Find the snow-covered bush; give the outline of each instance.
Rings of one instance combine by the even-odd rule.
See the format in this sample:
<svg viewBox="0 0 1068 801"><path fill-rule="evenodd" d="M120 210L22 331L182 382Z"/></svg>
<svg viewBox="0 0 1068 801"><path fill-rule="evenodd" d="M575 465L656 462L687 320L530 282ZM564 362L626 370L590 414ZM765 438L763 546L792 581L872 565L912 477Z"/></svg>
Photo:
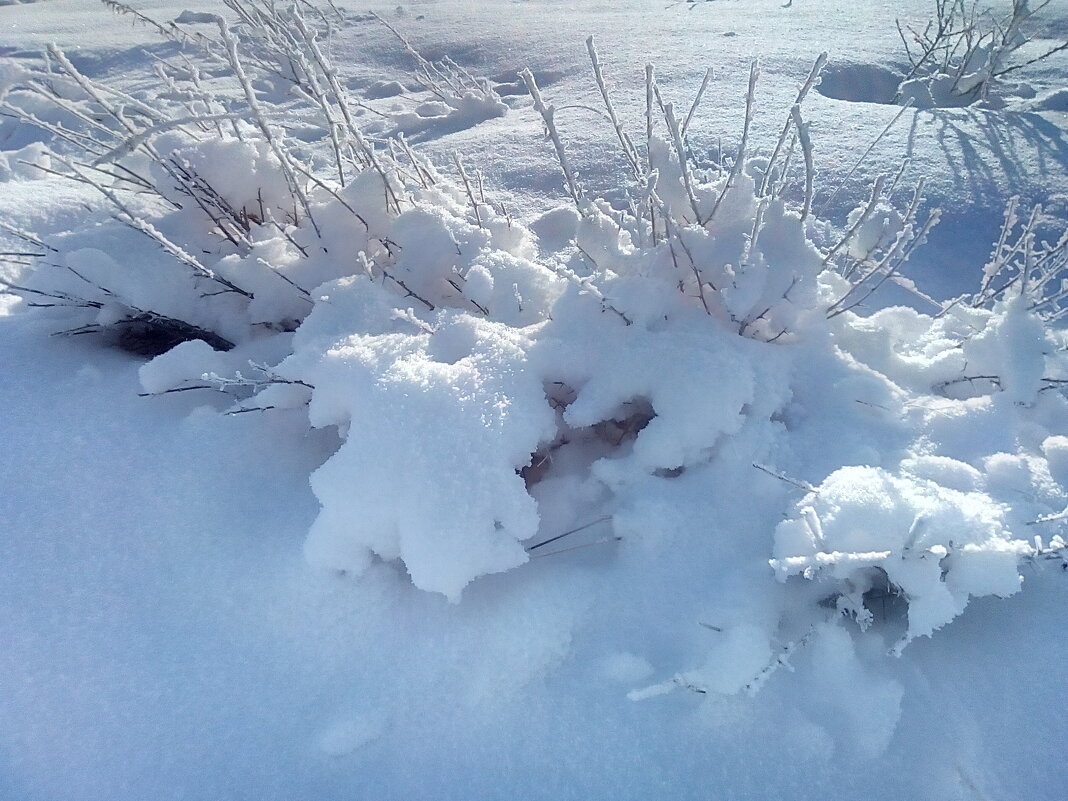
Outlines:
<svg viewBox="0 0 1068 801"><path fill-rule="evenodd" d="M634 138L620 124L593 40L587 45L608 128L622 152L627 202L592 197L571 166L556 116L528 70L523 77L565 177L563 204L524 226L489 203L460 160L451 180L400 138L374 142L365 132L304 8L266 5L241 20L251 34L211 15L190 21L216 30L204 53L229 70L235 102L202 87L195 67L164 68L162 77L183 108L160 109L88 80L56 49L49 74L18 76L7 102L13 113L51 134L56 150L41 166L98 188L119 223L102 214L46 243L29 232L10 232L49 258L14 288L39 305L62 307L68 331L112 331L161 354L140 369L146 394L216 387L237 396L230 411L291 410L340 433L341 445L310 478L321 509L305 543L305 556L317 567L358 575L382 560L403 566L415 586L458 601L470 582L570 548L596 545L627 562L691 575L725 561L753 583L732 608L717 603L720 587L696 585L687 615L715 611L716 642L668 669L677 675L632 695L646 698L676 686L719 695L755 690L802 644L840 655L853 646L835 623L849 617L875 637L890 631L899 647L948 623L977 595L1009 595L1020 588L1020 560L1063 559L1064 544L1056 534L1036 542L1027 526L1060 526L1068 501L1068 450L1055 424L1068 410L1065 335L1047 325L1063 309L1065 245L1037 246L1033 222L1013 243L1014 209L975 297L936 307L931 316L900 307L860 316L879 287L902 278L899 270L938 219L921 215L921 187L901 201L896 177L876 180L869 199L843 221L814 219L814 148L800 108L823 66L821 57L801 86L777 138L759 158L751 140L759 68L754 64L744 97L745 123L733 158L699 169L686 135L711 75L684 116L664 99L651 66L645 71L646 131ZM284 62L300 108L321 134L310 147L290 140L272 117L288 102L265 77ZM898 597L907 622L880 627L870 604L874 591ZM464 113L467 83L423 65L426 77ZM737 510L757 481L769 508ZM589 542L576 536L606 522L611 532ZM496 101L472 95L483 112Z"/></svg>
<svg viewBox="0 0 1068 801"><path fill-rule="evenodd" d="M963 0L935 0L935 15L921 30L898 22L898 30L911 66L900 84L895 101L920 108L968 106L980 102L986 103L997 102L992 92L1008 75L1068 48L1068 42L1033 51L1027 47L1031 41L1028 31L1038 13L1049 4L1050 0L1042 0L1032 9L1030 0L1011 0L1011 7L1003 12L968 4Z"/></svg>
<svg viewBox="0 0 1068 801"><path fill-rule="evenodd" d="M863 305L889 280L916 291L899 271L938 220L937 209L921 219L922 182L903 205L894 196L900 177L876 179L869 200L850 215L839 238L821 248L812 241L813 148L800 107L822 71L827 55L820 55L803 84L768 156L753 157L750 130L755 108L759 66L754 62L745 99L745 122L734 158L709 170L699 169L686 142L687 127L700 104L712 73L707 75L683 120L663 98L652 67L646 67L646 124L644 153L639 153L634 138L620 127L592 38L587 43L595 78L613 131L628 167L629 205L619 208L588 198L571 168L555 120L555 107L545 103L530 72L523 75L555 149L579 220L572 235L577 248L568 274L601 296L605 305L625 320L661 315L660 303L679 293L709 315L735 328L739 334L767 341L792 340L811 319L834 316ZM650 295L653 286L659 286L659 296Z"/></svg>
<svg viewBox="0 0 1068 801"><path fill-rule="evenodd" d="M1064 230L1053 243L1038 238L1042 209L1041 205L1036 205L1024 221L1019 216L1019 198L1012 198L1008 204L1002 229L989 260L982 270L982 279L978 291L969 299L974 307L990 307L1000 300L1018 296L1023 298L1027 308L1049 323L1054 323L1068 314L1068 229Z"/></svg>
<svg viewBox="0 0 1068 801"><path fill-rule="evenodd" d="M112 214L163 252L140 247L126 258L142 261L145 267L135 271L107 256L108 243L79 230L62 243L63 259L43 264L18 290L44 304L86 309L72 331L128 332L151 323L179 339L199 338L224 349L255 336L257 328L291 331L312 308L311 290L325 281L361 272L378 276L430 307L456 300L479 309L479 302L464 297L461 242L488 239L520 243L507 224L455 185L445 188L437 171L398 138L383 149L365 136L355 122L359 104L350 98L319 44L323 20L305 15L306 4L286 8L229 0L226 5L238 13L237 28L213 14L181 15L188 24L216 29L214 39L199 30L195 36L174 23L156 28L179 42L196 42L205 65L225 68L233 86L229 93L205 89L197 62L162 63L156 71L173 103L155 107L86 78L58 48L50 48L48 68L36 74L23 72L11 79L5 106L8 114L51 135L58 151L41 167L98 188ZM321 134L322 154L311 156L280 127L269 81L282 76L294 86L300 114L311 115ZM403 252L418 208L433 208L439 246L457 253L408 281ZM450 231L449 216L472 217L471 202L479 231ZM147 20L122 4L106 5Z"/></svg>
<svg viewBox="0 0 1068 801"><path fill-rule="evenodd" d="M835 608L867 628L875 619L865 597L874 587L899 596L906 616L897 651L917 636L930 635L962 612L971 597L1012 595L1021 587L1020 563L1053 560L1068 565L1062 536L1039 533L1048 525L1056 533L1068 504L1068 488L1059 469L1058 436L1047 426L1065 412L1065 399L1057 390L1066 366L1064 332L1047 329L1025 296L1018 294L987 309L953 308L937 319L903 309L889 309L839 330L844 350L889 384L888 405L879 407L909 420L915 439L895 458L836 469L796 504L793 515L776 528L773 566L782 582L795 575L827 586ZM985 426L1002 426L995 434Z"/></svg>
<svg viewBox="0 0 1068 801"><path fill-rule="evenodd" d="M10 114L53 135L57 145L50 170L97 188L121 226L103 215L48 245L27 232L12 232L47 259L25 278L4 282L36 306L60 307L67 333L105 333L128 349L161 357L143 368L142 383L150 395L213 386L239 396L233 412L308 406L313 424L337 426L351 438L313 481L325 509L307 544L312 562L353 571L368 554L404 560L417 585L455 597L474 576L513 566L527 557L518 542L536 533L537 513L518 473L542 441L554 439L552 408L545 401L541 379L522 366L527 340L522 327L545 320L563 282L551 270L532 261L535 251L529 232L487 203L480 185L457 160L459 179L451 182L401 138L373 142L357 125L354 107L319 44L320 32L300 5L285 8L232 1L240 29L215 15L183 15L186 24L215 27L215 38L196 37L209 64L226 66L241 107L203 89L195 65L166 65L160 74L182 105L154 108L86 78L58 48L50 49L51 71L17 75L7 99ZM426 413L428 443L451 416L453 440L427 452L424 470L412 470L412 496L402 495L395 483L412 456L405 440L415 429L398 425L415 382ZM312 115L324 136L311 156L276 123L277 97L267 80L289 65L282 76L297 89L300 113ZM474 447L485 474L457 474L456 488L440 481L451 453ZM374 447L360 429L371 403L383 403L381 433L400 437L392 447ZM374 518L350 513L354 503L393 494L399 503ZM350 481L373 461L384 485L361 497ZM457 114L494 100L490 89L478 96L458 85ZM451 536L441 503L458 498L473 480L473 500L457 508ZM431 504L425 488L437 480L443 494ZM399 394L376 395L378 384L393 381ZM338 348L367 336L371 350ZM445 102L447 76L439 70L436 90ZM529 408L522 426L516 414L525 401ZM176 38L183 29L159 26Z"/></svg>
<svg viewBox="0 0 1068 801"><path fill-rule="evenodd" d="M418 68L417 83L434 98L410 112L394 115L391 120L394 133L414 134L443 123L450 127L466 127L504 115L508 108L488 80L473 75L466 69L448 57L436 62L427 59L392 25L378 15L372 15L394 34L414 60Z"/></svg>

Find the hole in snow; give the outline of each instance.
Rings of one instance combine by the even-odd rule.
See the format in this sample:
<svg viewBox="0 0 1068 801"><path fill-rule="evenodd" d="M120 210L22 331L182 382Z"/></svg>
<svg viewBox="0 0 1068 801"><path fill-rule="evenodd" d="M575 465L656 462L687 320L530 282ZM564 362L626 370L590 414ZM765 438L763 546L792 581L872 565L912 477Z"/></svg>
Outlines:
<svg viewBox="0 0 1068 801"><path fill-rule="evenodd" d="M523 80L519 76L520 70L508 70L489 77L495 91L502 97L527 95L528 91ZM564 72L549 70L534 70L535 80L539 88L543 89L557 82L564 76Z"/></svg>
<svg viewBox="0 0 1068 801"><path fill-rule="evenodd" d="M871 626L883 629L893 629L896 635L895 640L903 637L908 625L908 598L901 589L890 581L885 571L880 568L873 568L870 574L871 587L862 594L863 605L871 614Z"/></svg>
<svg viewBox="0 0 1068 801"><path fill-rule="evenodd" d="M561 448L568 444L569 440L562 435L553 441L542 446L531 455L530 462L518 471L523 480L525 485L528 490L533 486L541 482L546 476L553 465L554 454Z"/></svg>
<svg viewBox="0 0 1068 801"><path fill-rule="evenodd" d="M544 388L545 394L550 406L556 411L561 412L565 409L576 399L577 395L576 391L565 383L558 381L553 381L544 383Z"/></svg>
<svg viewBox="0 0 1068 801"><path fill-rule="evenodd" d="M394 97L405 94L406 90L405 86L397 80L388 81L380 80L373 83L364 90L364 96L368 99L382 99Z"/></svg>
<svg viewBox="0 0 1068 801"><path fill-rule="evenodd" d="M954 400L966 400L992 394L1002 389L1000 377L992 375L978 375L974 376L966 376L941 382L933 387L935 393L944 397Z"/></svg>
<svg viewBox="0 0 1068 801"><path fill-rule="evenodd" d="M906 635L908 628L908 600L901 588L891 582L886 572L880 566L856 573L842 582L838 591L818 602L825 608L836 609L843 615L853 619L863 631L875 630L885 634L890 641L899 641Z"/></svg>
<svg viewBox="0 0 1068 801"><path fill-rule="evenodd" d="M532 455L528 464L517 471L529 489L547 478L551 471L576 474L588 471L589 465L598 459L618 455L620 449L629 446L656 415L651 404L646 398L638 397L621 403L608 418L589 426L573 428L564 422L562 413L577 397L575 390L562 382L546 382L545 389L547 400L557 414L558 433L555 439L540 446ZM668 469L665 474L672 477L682 472Z"/></svg>
<svg viewBox="0 0 1068 801"><path fill-rule="evenodd" d="M859 64L827 65L816 88L819 93L829 98L847 101L886 104L894 104L903 73L877 65Z"/></svg>
<svg viewBox="0 0 1068 801"><path fill-rule="evenodd" d="M685 472L685 467L683 466L672 468L658 468L653 472L654 476L664 478L677 478Z"/></svg>
<svg viewBox="0 0 1068 801"><path fill-rule="evenodd" d="M618 412L608 419L592 425L592 430L597 438L613 447L618 447L637 438L638 434L649 424L656 415L650 402L644 398L635 398L620 405Z"/></svg>
<svg viewBox="0 0 1068 801"><path fill-rule="evenodd" d="M146 315L140 315L122 320L111 326L100 329L107 339L122 350L137 355L150 358L161 355L184 341L201 340L217 350L227 351L233 348L233 344L219 336L177 320Z"/></svg>

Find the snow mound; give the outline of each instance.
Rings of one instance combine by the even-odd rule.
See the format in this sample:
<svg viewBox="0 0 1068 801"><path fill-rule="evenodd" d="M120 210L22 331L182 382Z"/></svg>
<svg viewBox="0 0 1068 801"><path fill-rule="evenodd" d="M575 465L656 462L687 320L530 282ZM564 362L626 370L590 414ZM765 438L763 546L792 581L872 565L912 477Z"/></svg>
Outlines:
<svg viewBox="0 0 1068 801"><path fill-rule="evenodd" d="M809 496L799 502L793 518L778 525L775 535L775 557L772 562L780 581L797 574L811 580L832 578L848 589L862 622L871 622L859 598L870 588L873 569L880 569L908 601L908 631L903 645L916 637L929 635L962 612L970 598L988 595L1009 596L1021 589L1018 559L1031 550L1027 544L1013 539L1005 518L1006 509L983 493L952 490L933 481L893 475L879 468L855 466L837 469Z"/></svg>
<svg viewBox="0 0 1068 801"><path fill-rule="evenodd" d="M310 563L360 574L374 557L402 560L416 586L458 600L461 590L475 577L512 568L527 560L522 543L538 531L538 514L519 474L541 442L554 437L554 416L545 401L541 378L529 363L530 339L520 331L459 312L444 311L431 322L432 331L411 333L408 320L376 320L372 311L363 315L366 333L354 333L323 348L302 350L281 365L281 371L315 386L308 414L314 426L339 426L346 442L312 477L312 486L323 507L304 547ZM382 292L365 280L333 285L323 303L344 305L355 314L369 305L364 297ZM301 340L319 338L318 319L314 312L301 329Z"/></svg>

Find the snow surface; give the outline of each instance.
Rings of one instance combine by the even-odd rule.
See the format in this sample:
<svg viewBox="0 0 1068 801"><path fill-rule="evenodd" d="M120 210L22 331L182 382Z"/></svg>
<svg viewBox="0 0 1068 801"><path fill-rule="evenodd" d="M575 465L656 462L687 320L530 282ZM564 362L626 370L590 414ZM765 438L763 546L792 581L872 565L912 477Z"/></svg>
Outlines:
<svg viewBox="0 0 1068 801"><path fill-rule="evenodd" d="M416 87L414 58L383 24L359 14L327 42L350 90L375 108L359 120L376 136L401 131L444 172L457 151L488 196L477 221L457 181L414 190L419 204L393 216L382 211L382 185L368 169L338 194L364 216L362 227L332 201L320 202L323 251L301 259L273 232L257 231L246 248L228 248L190 213L135 207L224 278L255 289L256 299L202 298L184 271L160 269L156 246L116 223L93 191L27 165L55 166L34 128L0 120L0 222L33 232L62 251L34 275L0 263L0 278L84 293L87 277L108 290L85 320L4 298L1 310L0 799L540 798L1063 799L1067 782L1063 610L1068 592L1060 561L1068 499L1068 411L1064 332L1045 326L1019 297L932 317L929 303L825 318L821 310L849 286L821 271L823 249L852 224L878 174L927 179L926 198L944 217L907 265L918 286L939 301L976 288L1011 195L1042 205L1051 231L1068 219L1068 122L1063 105L1068 57L1062 53L1015 76L1002 109L905 109L888 104L885 83L904 61L893 20L923 22L928 3L737 0L695 4L431 1L376 7L428 59L447 57L486 82L441 99ZM762 60L752 138L765 159L815 56L830 52L825 80L803 104L819 173L810 229L784 204L755 202L759 173L740 173L709 235L691 232L692 253L721 287L707 314L658 250L603 203L576 212L517 70L529 66L556 118L588 197L620 201L624 165L609 127L586 107L601 104L582 40L592 33L624 125L643 129L645 62L655 62L666 100L685 110L709 61L718 71L687 140L705 162L738 146L751 58ZM152 102L151 59L176 49L86 0L0 4L0 95L54 40L84 73ZM164 132L185 161L201 168L237 210L283 209L290 197L275 154L262 141L188 140ZM145 307L215 332L237 346L226 353L196 339L146 362L93 337L50 336L79 323L111 325ZM725 177L715 172L688 197L668 141L655 139L656 191L678 219L715 206ZM156 19L206 24L219 3L152 0L135 6ZM391 285L335 254L371 250L376 234L396 246ZM315 150L323 131L272 85L260 92L287 112L288 135ZM846 247L858 255L903 221L883 209ZM1052 42L1068 28L1068 2L1053 0L1038 36Z"/></svg>

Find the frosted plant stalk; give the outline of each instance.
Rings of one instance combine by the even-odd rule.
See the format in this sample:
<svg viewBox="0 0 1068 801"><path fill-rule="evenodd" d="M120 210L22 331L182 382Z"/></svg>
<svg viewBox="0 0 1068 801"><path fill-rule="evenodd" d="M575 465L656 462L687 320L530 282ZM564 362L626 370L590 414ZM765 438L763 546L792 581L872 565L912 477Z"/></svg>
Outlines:
<svg viewBox="0 0 1068 801"><path fill-rule="evenodd" d="M794 102L793 107L784 124L778 139L768 160L768 167L760 183L758 194L762 196L767 193L773 166L778 158L785 143L791 127L791 123L797 123L792 109L801 105L816 82L826 63L828 55L825 50L817 58L811 69L807 78L800 88Z"/></svg>
<svg viewBox="0 0 1068 801"><path fill-rule="evenodd" d="M520 72L520 76L523 80L533 100L534 108L541 116L555 149L565 180L569 194L580 212L585 213L584 205L581 192L554 121L555 107L551 105L546 105L541 94L531 70L527 68Z"/></svg>
<svg viewBox="0 0 1068 801"><path fill-rule="evenodd" d="M703 221L698 221L701 225L706 226L712 221L727 193L732 187L745 162L749 134L752 121L755 102L755 90L760 71L758 62L754 61L751 66L750 75L746 99L746 106L742 137L736 158L722 190L707 218Z"/></svg>

